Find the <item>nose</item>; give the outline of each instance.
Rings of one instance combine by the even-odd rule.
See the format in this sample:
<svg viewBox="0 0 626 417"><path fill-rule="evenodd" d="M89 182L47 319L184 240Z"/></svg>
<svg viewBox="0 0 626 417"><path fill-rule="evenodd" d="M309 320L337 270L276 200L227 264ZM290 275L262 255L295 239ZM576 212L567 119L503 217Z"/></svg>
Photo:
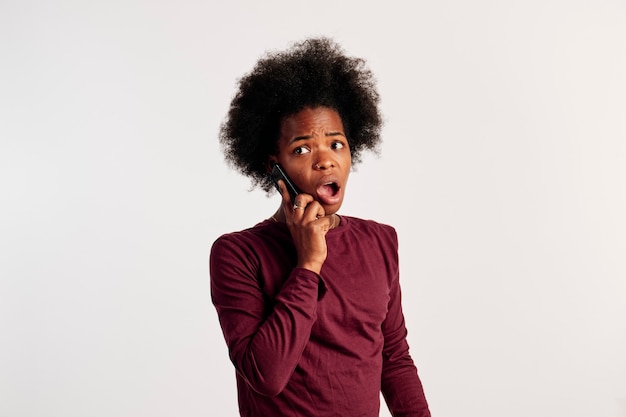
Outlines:
<svg viewBox="0 0 626 417"><path fill-rule="evenodd" d="M326 147L320 146L315 151L317 158L315 158L315 162L313 165L313 169L321 171L331 168L335 166L335 161L333 151L330 147Z"/></svg>
<svg viewBox="0 0 626 417"><path fill-rule="evenodd" d="M336 156L335 152L331 146L320 145L313 151L315 156L314 160L313 168L316 170L327 170L336 166Z"/></svg>
<svg viewBox="0 0 626 417"><path fill-rule="evenodd" d="M334 166L334 163L332 159L328 157L323 156L318 159L318 161L314 164L313 168L316 170L326 170Z"/></svg>

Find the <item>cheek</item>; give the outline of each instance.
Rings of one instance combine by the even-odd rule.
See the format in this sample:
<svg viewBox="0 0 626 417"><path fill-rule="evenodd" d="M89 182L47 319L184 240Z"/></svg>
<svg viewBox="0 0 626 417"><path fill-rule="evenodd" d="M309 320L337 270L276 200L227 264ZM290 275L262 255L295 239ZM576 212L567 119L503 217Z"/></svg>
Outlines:
<svg viewBox="0 0 626 417"><path fill-rule="evenodd" d="M346 165L348 171L350 170L352 163L351 155L349 154L348 154L345 165Z"/></svg>
<svg viewBox="0 0 626 417"><path fill-rule="evenodd" d="M299 182L305 183L309 177L310 176L306 173L310 172L308 171L302 167L292 167L293 175L294 179Z"/></svg>

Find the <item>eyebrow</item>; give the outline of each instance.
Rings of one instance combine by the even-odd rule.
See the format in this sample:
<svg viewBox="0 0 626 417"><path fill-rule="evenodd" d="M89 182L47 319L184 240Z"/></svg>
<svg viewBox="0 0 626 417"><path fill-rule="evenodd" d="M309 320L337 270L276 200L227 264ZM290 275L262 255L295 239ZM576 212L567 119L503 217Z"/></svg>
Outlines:
<svg viewBox="0 0 626 417"><path fill-rule="evenodd" d="M303 140L311 139L314 135L303 135L301 136L296 136L289 142L292 143ZM327 132L324 137L329 137L340 136L345 137L345 134L339 131L335 131L331 132Z"/></svg>

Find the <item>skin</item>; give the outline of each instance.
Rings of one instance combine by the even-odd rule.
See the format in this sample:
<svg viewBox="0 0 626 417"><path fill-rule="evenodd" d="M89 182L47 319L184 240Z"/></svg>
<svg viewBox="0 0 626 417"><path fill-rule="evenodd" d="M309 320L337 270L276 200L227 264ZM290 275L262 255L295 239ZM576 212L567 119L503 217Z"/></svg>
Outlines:
<svg viewBox="0 0 626 417"><path fill-rule="evenodd" d="M304 109L282 120L277 145L278 153L269 157L268 164L279 163L291 179L302 191L292 202L283 182L279 181L282 199L281 205L273 217L278 221L286 223L291 233L298 255L297 267L308 269L319 274L327 255L327 249L325 235L330 229L339 225L340 219L336 213L342 204L351 166L350 150L341 118L335 110L327 107L316 107Z"/></svg>

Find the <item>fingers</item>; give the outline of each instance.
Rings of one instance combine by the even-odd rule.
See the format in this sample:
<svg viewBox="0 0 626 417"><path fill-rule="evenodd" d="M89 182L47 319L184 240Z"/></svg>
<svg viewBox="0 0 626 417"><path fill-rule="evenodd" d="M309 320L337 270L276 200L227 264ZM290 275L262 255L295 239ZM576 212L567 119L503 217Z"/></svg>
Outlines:
<svg viewBox="0 0 626 417"><path fill-rule="evenodd" d="M321 204L314 199L311 195L304 193L298 194L292 202L288 191L283 181L279 179L278 184L283 203L283 211L288 222L293 223L300 223L319 222L315 224L321 227L325 231L329 230L334 224L334 219L330 216L325 216L325 211Z"/></svg>
<svg viewBox="0 0 626 417"><path fill-rule="evenodd" d="M334 216L326 216L323 206L309 194L303 193L298 194L292 201L283 181L279 181L279 188L282 198L282 210L286 224L290 231L298 256L298 267L308 269L319 274L327 255L326 234L334 225Z"/></svg>
<svg viewBox="0 0 626 417"><path fill-rule="evenodd" d="M316 220L320 217L324 217L324 209L318 202L314 200L312 196L307 194L300 194L296 196L296 198L291 207L292 214L295 219L298 219L312 221Z"/></svg>
<svg viewBox="0 0 626 417"><path fill-rule="evenodd" d="M278 180L278 184L279 192L282 198L284 208L286 209L294 210L298 208L305 208L309 201L309 197L311 201L313 200L312 196L305 194L298 194L293 202L283 180Z"/></svg>

